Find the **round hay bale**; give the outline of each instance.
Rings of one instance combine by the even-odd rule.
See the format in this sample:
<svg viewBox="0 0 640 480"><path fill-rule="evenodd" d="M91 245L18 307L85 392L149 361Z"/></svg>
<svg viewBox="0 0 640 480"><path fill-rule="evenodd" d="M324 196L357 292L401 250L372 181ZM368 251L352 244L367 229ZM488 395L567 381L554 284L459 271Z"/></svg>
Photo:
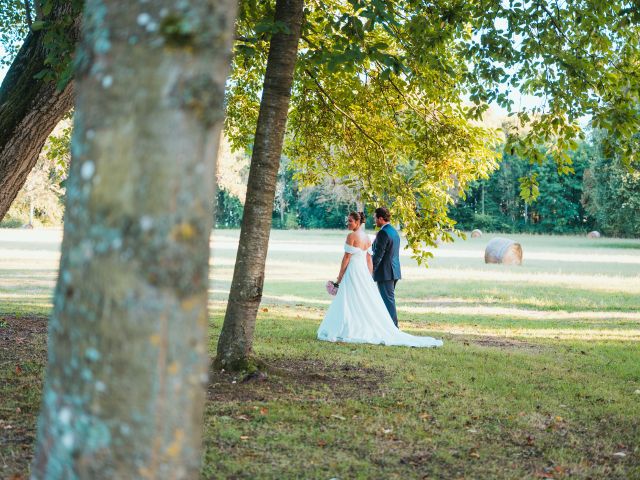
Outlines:
<svg viewBox="0 0 640 480"><path fill-rule="evenodd" d="M593 239L597 239L601 237L601 236L600 232L596 231L592 231L587 234L587 236L588 238Z"/></svg>
<svg viewBox="0 0 640 480"><path fill-rule="evenodd" d="M471 238L479 238L483 236L482 231L478 229L474 229L471 233Z"/></svg>
<svg viewBox="0 0 640 480"><path fill-rule="evenodd" d="M521 245L512 240L498 237L492 239L487 245L485 252L485 263L506 264L521 265L523 256Z"/></svg>

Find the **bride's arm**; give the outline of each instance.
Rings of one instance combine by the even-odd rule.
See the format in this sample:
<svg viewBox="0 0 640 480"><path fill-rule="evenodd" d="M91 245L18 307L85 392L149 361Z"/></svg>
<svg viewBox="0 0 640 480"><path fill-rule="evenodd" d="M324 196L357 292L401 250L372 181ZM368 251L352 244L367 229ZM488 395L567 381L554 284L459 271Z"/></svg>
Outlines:
<svg viewBox="0 0 640 480"><path fill-rule="evenodd" d="M370 274L373 275L373 263L371 255L367 251L367 264Z"/></svg>
<svg viewBox="0 0 640 480"><path fill-rule="evenodd" d="M340 284L343 277L345 273L350 260L351 254L346 252L345 253L342 260L341 265L340 271L336 283ZM345 242L348 245L353 245L354 241L354 234L352 233L347 236Z"/></svg>
<svg viewBox="0 0 640 480"><path fill-rule="evenodd" d="M351 254L347 253L345 253L342 260L339 274L337 278L337 282L336 283L340 284L345 272L347 267L349 263Z"/></svg>

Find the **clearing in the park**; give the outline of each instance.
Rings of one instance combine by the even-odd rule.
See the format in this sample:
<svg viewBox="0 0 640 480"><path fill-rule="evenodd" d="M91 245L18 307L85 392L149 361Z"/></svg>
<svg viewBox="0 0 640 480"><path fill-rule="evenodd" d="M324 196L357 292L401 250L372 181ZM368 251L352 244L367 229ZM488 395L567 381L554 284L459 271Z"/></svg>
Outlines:
<svg viewBox="0 0 640 480"><path fill-rule="evenodd" d="M264 296L257 324L255 354L269 365L268 373L237 377L224 373L211 372L205 421L203 478L390 478L505 478L640 479L640 241L599 238L512 235L523 246L523 266L485 265L484 249L492 233L437 248L429 269L417 265L407 254L402 256L403 276L396 291L400 325L406 331L445 339L444 348L430 350L317 342L316 330L330 301L323 284L337 275L345 232L273 231L271 237ZM27 478L46 356L46 328L59 260L61 230L0 230L0 432L0 478ZM210 353L214 356L234 264L238 231L214 231L210 305Z"/></svg>

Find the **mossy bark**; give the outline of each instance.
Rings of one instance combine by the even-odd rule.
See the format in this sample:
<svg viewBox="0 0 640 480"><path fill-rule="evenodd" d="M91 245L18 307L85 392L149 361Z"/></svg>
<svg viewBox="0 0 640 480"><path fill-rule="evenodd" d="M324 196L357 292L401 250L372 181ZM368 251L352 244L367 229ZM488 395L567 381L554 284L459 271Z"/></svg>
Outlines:
<svg viewBox="0 0 640 480"><path fill-rule="evenodd" d="M226 313L217 351L216 365L221 368L238 370L243 369L251 352L257 312L262 296L266 258L268 247L278 170L282 150L289 104L303 16L303 0L277 0L274 20L287 26L288 31L275 33L271 38L259 114L253 148L239 245Z"/></svg>
<svg viewBox="0 0 640 480"><path fill-rule="evenodd" d="M35 165L39 154L47 138L57 124L73 106L73 83L69 82L63 89L59 90L54 81L38 79L36 75L46 69L45 61L47 49L44 30L29 33L17 55L0 87L0 220L5 215ZM71 14L71 2L58 2L46 21L55 22L58 17ZM79 33L80 21L79 17L66 32L69 43L75 45Z"/></svg>
<svg viewBox="0 0 640 480"><path fill-rule="evenodd" d="M62 255L49 328L49 357L32 474L34 479L122 479L195 478L199 477L202 420L207 378L207 316L209 241L212 225L211 206L214 200L215 158L222 123L224 86L229 65L236 3L231 0L159 0L153 3L91 0L86 3L82 40L77 55L76 87L77 93L71 170L68 182ZM181 29L168 28L178 22Z"/></svg>

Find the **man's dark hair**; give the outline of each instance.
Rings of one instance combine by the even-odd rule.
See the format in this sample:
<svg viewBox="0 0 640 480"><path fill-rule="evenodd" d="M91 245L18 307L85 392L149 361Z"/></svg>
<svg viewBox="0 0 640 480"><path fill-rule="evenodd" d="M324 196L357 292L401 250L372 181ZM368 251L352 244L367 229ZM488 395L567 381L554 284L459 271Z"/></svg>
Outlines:
<svg viewBox="0 0 640 480"><path fill-rule="evenodd" d="M382 218L385 222L389 222L390 220L390 212L388 208L384 207L380 207L375 209L375 216L379 218Z"/></svg>

